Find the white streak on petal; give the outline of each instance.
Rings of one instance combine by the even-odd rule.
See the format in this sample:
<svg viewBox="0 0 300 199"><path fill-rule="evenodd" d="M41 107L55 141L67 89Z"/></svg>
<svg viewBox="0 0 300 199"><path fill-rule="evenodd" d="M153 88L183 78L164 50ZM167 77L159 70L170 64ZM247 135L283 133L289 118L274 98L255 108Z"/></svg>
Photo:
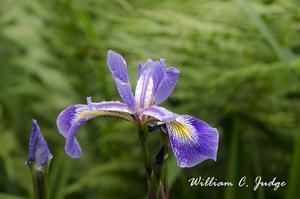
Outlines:
<svg viewBox="0 0 300 199"><path fill-rule="evenodd" d="M136 89L135 91L135 95L136 107L139 108L148 108L150 104L151 98L152 100L153 90L153 80L151 74L147 74L145 77L145 75L141 75L137 83Z"/></svg>
<svg viewBox="0 0 300 199"><path fill-rule="evenodd" d="M137 84L135 92L135 97L136 107L139 108L140 106L140 100L142 91L143 81L144 79L142 75L137 82Z"/></svg>

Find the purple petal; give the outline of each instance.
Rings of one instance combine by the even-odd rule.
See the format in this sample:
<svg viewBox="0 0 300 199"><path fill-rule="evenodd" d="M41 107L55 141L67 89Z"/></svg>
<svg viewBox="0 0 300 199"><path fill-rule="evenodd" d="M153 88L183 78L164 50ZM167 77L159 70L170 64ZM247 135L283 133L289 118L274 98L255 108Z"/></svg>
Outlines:
<svg viewBox="0 0 300 199"><path fill-rule="evenodd" d="M164 59L160 59L160 62L156 61L154 64L152 71L153 85L153 95L155 102L158 92L159 88L165 77L166 73L166 64L163 62L165 61ZM154 105L154 102L153 103Z"/></svg>
<svg viewBox="0 0 300 199"><path fill-rule="evenodd" d="M70 128L67 134L65 148L66 153L71 157L74 158L78 158L82 156L82 153L81 148L76 138L75 137L76 134L81 125L86 121L92 118L94 118L90 116L86 116L84 117L79 119L74 122ZM97 116L93 116L95 117Z"/></svg>
<svg viewBox="0 0 300 199"><path fill-rule="evenodd" d="M142 66L142 62L140 61L139 60L138 66L139 68L136 81L138 81L140 77L141 70Z"/></svg>
<svg viewBox="0 0 300 199"><path fill-rule="evenodd" d="M157 93L155 100L155 104L159 104L169 97L168 96L172 93L177 82L178 74L179 76L180 71L173 67L171 67L166 69L164 78L158 88ZM163 62L162 59L161 62Z"/></svg>
<svg viewBox="0 0 300 199"><path fill-rule="evenodd" d="M177 161L178 166L183 167L192 167L209 158L210 158L216 161L217 155L218 145L218 141L219 137L217 129L211 127L206 123L198 119L188 115L182 115L185 119L185 124L174 121L166 124L168 130L171 146Z"/></svg>
<svg viewBox="0 0 300 199"><path fill-rule="evenodd" d="M154 62L149 58L147 62L143 67L140 61L139 64L139 71L137 77L137 84L135 94L136 107L143 108L147 108L155 104L158 104L165 100L173 91L176 84L179 72L176 68L170 68L166 69L166 65L163 58L158 61Z"/></svg>
<svg viewBox="0 0 300 199"><path fill-rule="evenodd" d="M79 144L75 137L76 134L81 125L86 121L95 117L102 116L111 117L115 117L129 121L135 124L135 121L130 114L131 112L127 105L119 102L110 102L92 103L90 97L87 97L88 105L84 105L80 104L71 106L66 109L60 113L57 119L57 126L59 131L66 139L66 143L65 148L66 152L69 156L73 158L77 158L82 156L82 152Z"/></svg>
<svg viewBox="0 0 300 199"><path fill-rule="evenodd" d="M30 164L31 161L35 161L36 163L36 168L38 171L42 171L43 169L43 167L47 160L50 154L50 160L53 157L48 148L47 144L42 135L39 127L36 120L32 119L32 132L30 137L29 148L29 153L27 159L28 160L24 163L27 165Z"/></svg>
<svg viewBox="0 0 300 199"><path fill-rule="evenodd" d="M149 58L147 62L144 66L139 65L138 79L136 88L135 93L135 97L136 107L141 108L146 108L150 106L153 94L153 88L152 69L154 64L152 60Z"/></svg>
<svg viewBox="0 0 300 199"><path fill-rule="evenodd" d="M96 110L96 107L94 103L92 103L91 98L92 97L87 97L87 102L89 110L92 112Z"/></svg>
<svg viewBox="0 0 300 199"><path fill-rule="evenodd" d="M175 114L168 110L162 107L159 107L155 105L154 105L150 107L145 109L143 112L143 115L148 115L157 119L162 122L170 122L175 120L180 123L185 122L185 120L181 115Z"/></svg>
<svg viewBox="0 0 300 199"><path fill-rule="evenodd" d="M119 94L124 102L132 111L135 110L135 99L132 92L130 82L127 74L126 63L125 59L119 54L116 53L110 50L108 53L107 62L109 67L117 86Z"/></svg>
<svg viewBox="0 0 300 199"><path fill-rule="evenodd" d="M80 124L80 125L84 122L83 120L87 121L89 119L94 118L90 116L87 116L83 118L79 122L76 118L82 113L86 112L89 110L87 105L74 105L69 107L60 113L57 119L57 126L60 133L66 138L67 138L68 134L73 133L72 131L74 131L74 127L72 128L73 125L77 127L78 127L75 131L76 135L76 133L80 126L77 125ZM82 156L81 148L80 148L79 144L74 135L73 139L69 137L67 140L67 142L71 140L72 145L73 143L73 147L71 147L71 150L69 150L70 146L69 144L67 149L65 145L65 148L66 152L69 156L73 158L77 158Z"/></svg>
<svg viewBox="0 0 300 199"><path fill-rule="evenodd" d="M165 75L166 66L164 63L164 59L161 59L160 63L159 61L154 62L149 58L147 62L143 67L140 61L139 64L139 70L137 78L137 85L135 93L136 105L136 107L142 108L146 108L152 106L155 102L155 98L158 92L157 92L160 85L163 80Z"/></svg>

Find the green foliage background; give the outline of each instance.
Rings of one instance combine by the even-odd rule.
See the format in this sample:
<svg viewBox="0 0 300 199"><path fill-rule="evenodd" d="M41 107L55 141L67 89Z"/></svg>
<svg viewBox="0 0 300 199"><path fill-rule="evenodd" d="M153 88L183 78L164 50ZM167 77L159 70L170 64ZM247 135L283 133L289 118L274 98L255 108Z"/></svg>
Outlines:
<svg viewBox="0 0 300 199"><path fill-rule="evenodd" d="M113 50L126 58L129 77L134 89L139 60L145 63L149 56L153 60L166 59L167 67L174 66L181 71L175 90L169 98L160 105L176 113L191 115L205 121L218 129L220 138L217 162L208 160L192 168L184 169L177 167L175 158L170 153L170 198L224 198L228 199L237 198L287 198L291 199L299 197L300 159L299 121L300 99L300 7L299 0L190 0L186 1L180 0L109 0L0 0L0 198L11 199L32 198L30 170L24 164L27 157L32 118L36 118L53 157L50 168L50 197L55 199L90 198L145 198L147 191L146 175L142 165L137 129L130 123L111 118L97 118L85 123L76 134L85 156L73 160L63 152L65 140L58 132L56 125L56 116L71 104L86 104L86 97L91 95L94 102L121 100L106 62L107 50ZM213 177L219 181L229 181L234 183L234 187L212 187L190 186L188 179ZM260 187L254 192L254 179L259 176L268 183L276 176L276 181L288 183L274 191L272 187ZM159 136L157 131L149 135L148 143L153 160L158 149ZM243 176L247 177L248 188L238 186L238 182Z"/></svg>

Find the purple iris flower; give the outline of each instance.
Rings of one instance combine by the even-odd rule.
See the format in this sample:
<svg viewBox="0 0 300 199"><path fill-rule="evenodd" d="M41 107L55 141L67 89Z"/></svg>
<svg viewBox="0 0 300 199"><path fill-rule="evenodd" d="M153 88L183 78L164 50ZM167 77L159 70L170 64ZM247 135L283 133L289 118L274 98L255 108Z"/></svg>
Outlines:
<svg viewBox="0 0 300 199"><path fill-rule="evenodd" d="M186 115L179 115L157 105L164 101L173 92L180 71L173 67L166 68L165 59L160 59L160 61L153 61L149 58L146 64L139 63L139 69L137 77L137 84L134 97L131 87L127 72L125 59L121 55L109 50L108 55L107 62L117 86L118 91L124 103L116 101L93 103L91 97L87 97L87 105L80 104L71 106L60 113L57 119L58 130L66 139L65 149L67 154L73 158L77 158L82 156L82 152L78 142L75 137L77 131L84 122L98 116L115 117L126 120L139 127L147 123L154 123L166 126L166 130L169 136L172 149L177 159L178 166L183 167L191 167L209 158L216 160L219 138L217 129L211 127L206 123L192 116Z"/></svg>
<svg viewBox="0 0 300 199"><path fill-rule="evenodd" d="M43 172L43 167L48 159L49 155L51 160L53 157L48 148L47 144L42 135L39 127L36 120L32 119L32 132L30 137L29 148L29 153L27 159L28 160L24 163L27 165L31 165L31 161L35 161L36 165L36 170Z"/></svg>

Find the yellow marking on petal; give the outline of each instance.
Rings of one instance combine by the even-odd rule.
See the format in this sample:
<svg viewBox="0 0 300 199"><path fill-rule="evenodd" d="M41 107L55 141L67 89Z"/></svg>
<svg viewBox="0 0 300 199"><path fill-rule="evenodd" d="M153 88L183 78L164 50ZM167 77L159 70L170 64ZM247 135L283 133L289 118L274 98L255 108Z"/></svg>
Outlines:
<svg viewBox="0 0 300 199"><path fill-rule="evenodd" d="M93 112L89 111L85 111L83 112L75 119L78 120L86 116L92 115L95 115L95 113L93 114Z"/></svg>
<svg viewBox="0 0 300 199"><path fill-rule="evenodd" d="M86 116L105 117L112 117L122 119L130 122L136 125L137 125L136 122L129 113L119 111L103 110L96 110L92 112L88 110L81 113L76 119L77 120L78 120Z"/></svg>
<svg viewBox="0 0 300 199"><path fill-rule="evenodd" d="M180 136L184 136L191 140L192 140L192 138L189 132L188 127L186 124L183 124L178 122L174 120L175 121L170 122L169 124L172 128L172 129L176 134L177 132Z"/></svg>

